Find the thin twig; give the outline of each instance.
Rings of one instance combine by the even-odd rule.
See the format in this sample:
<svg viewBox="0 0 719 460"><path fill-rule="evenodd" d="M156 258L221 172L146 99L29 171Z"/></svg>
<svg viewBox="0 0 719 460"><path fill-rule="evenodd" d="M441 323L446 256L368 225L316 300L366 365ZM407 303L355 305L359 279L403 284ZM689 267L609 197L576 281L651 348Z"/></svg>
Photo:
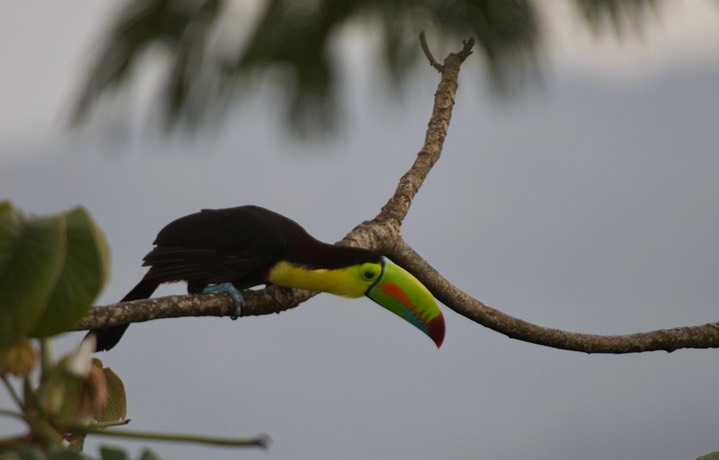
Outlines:
<svg viewBox="0 0 719 460"><path fill-rule="evenodd" d="M3 417L13 418L19 420L27 422L28 421L27 417L20 413L15 412L11 410L5 409L0 408L0 416Z"/></svg>
<svg viewBox="0 0 719 460"><path fill-rule="evenodd" d="M158 433L130 430L108 429L98 428L92 425L74 424L66 424L62 427L69 432L75 434L87 434L111 437L116 437L130 439L139 439L161 441L185 442L205 444L218 446L239 447L252 447L267 448L271 442L270 438L266 435L262 435L252 438L230 438L207 436L192 434Z"/></svg>
<svg viewBox="0 0 719 460"><path fill-rule="evenodd" d="M24 405L22 400L8 379L6 374L2 373L4 374L0 374L0 379L5 386L7 391L11 398L20 409L24 410Z"/></svg>
<svg viewBox="0 0 719 460"><path fill-rule="evenodd" d="M420 44L423 51L431 66L441 73L444 69L444 66L438 63L432 54L430 50L426 40L426 36L423 30L419 35Z"/></svg>

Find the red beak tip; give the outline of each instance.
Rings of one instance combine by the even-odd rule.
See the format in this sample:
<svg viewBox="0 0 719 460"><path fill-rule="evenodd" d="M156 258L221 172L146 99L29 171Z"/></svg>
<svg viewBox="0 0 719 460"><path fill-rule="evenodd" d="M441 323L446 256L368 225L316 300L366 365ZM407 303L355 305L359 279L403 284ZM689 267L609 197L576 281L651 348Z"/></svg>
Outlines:
<svg viewBox="0 0 719 460"><path fill-rule="evenodd" d="M429 334L432 339L435 343L438 349L440 348L443 342L445 335L445 323L442 314L429 322Z"/></svg>

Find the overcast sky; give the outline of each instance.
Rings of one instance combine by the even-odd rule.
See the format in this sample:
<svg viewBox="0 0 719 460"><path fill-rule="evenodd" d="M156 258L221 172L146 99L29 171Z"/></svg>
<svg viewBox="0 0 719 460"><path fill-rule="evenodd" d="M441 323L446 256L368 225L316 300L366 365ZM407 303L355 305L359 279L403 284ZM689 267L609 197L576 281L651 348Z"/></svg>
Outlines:
<svg viewBox="0 0 719 460"><path fill-rule="evenodd" d="M552 26L543 82L508 102L490 95L477 60L466 63L444 154L418 196L404 226L404 238L448 278L475 297L507 313L545 326L602 334L619 334L717 321L719 290L719 154L719 12L714 1L677 1L636 41L622 45L611 37L596 41L559 6L544 11ZM268 452L152 444L162 458L353 459L689 459L719 448L718 351L706 350L619 356L583 355L514 341L445 310L448 337L440 350L412 327L365 299L350 301L323 294L294 310L260 318L167 320L132 326L120 346L100 358L125 380L133 429L190 432L221 436L271 435L273 443ZM57 212L83 203L101 225L112 248L112 277L97 304L117 301L144 275L140 263L159 229L172 219L198 210L256 203L296 219L318 238L332 242L380 209L421 146L438 77L429 66L420 66L402 104L391 105L373 77L357 77L347 89L348 110L344 132L335 139L302 144L284 135L272 94L260 95L204 136L165 138L142 126L150 117L117 117L114 123L70 133L63 128L68 107L98 35L117 1L10 2L0 17L0 196L33 213ZM367 48L350 42L353 59L347 68L362 76ZM126 105L147 107L151 84L143 80ZM72 334L59 341L61 350L76 344L82 335ZM0 433L15 431L18 426L0 418ZM181 285L160 291L182 293ZM0 407L11 406L3 392ZM146 443L130 443L133 452Z"/></svg>

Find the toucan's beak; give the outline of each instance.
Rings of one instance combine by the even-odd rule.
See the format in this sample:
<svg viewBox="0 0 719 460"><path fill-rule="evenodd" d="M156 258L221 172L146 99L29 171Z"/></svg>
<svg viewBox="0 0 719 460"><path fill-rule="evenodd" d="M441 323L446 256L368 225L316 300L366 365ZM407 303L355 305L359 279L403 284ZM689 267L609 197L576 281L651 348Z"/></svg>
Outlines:
<svg viewBox="0 0 719 460"><path fill-rule="evenodd" d="M445 333L445 324L443 316L435 299L426 287L410 273L386 259L383 264L383 270L381 275L375 283L367 290L366 295L375 302L403 318L421 330L431 338L439 348L443 341Z"/></svg>

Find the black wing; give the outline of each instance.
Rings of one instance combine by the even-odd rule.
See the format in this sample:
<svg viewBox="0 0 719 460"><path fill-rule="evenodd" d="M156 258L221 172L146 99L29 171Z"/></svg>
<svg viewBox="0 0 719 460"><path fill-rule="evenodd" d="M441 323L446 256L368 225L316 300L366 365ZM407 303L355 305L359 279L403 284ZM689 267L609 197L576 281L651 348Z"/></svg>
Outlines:
<svg viewBox="0 0 719 460"><path fill-rule="evenodd" d="M244 206L217 210L206 210L177 219L161 230L155 241L156 247L144 258L144 265L151 267L144 278L164 282L184 280L204 284L215 284L229 282L248 287L264 283L268 269L286 255L290 243L308 236L304 229L293 221L266 209L254 206Z"/></svg>

